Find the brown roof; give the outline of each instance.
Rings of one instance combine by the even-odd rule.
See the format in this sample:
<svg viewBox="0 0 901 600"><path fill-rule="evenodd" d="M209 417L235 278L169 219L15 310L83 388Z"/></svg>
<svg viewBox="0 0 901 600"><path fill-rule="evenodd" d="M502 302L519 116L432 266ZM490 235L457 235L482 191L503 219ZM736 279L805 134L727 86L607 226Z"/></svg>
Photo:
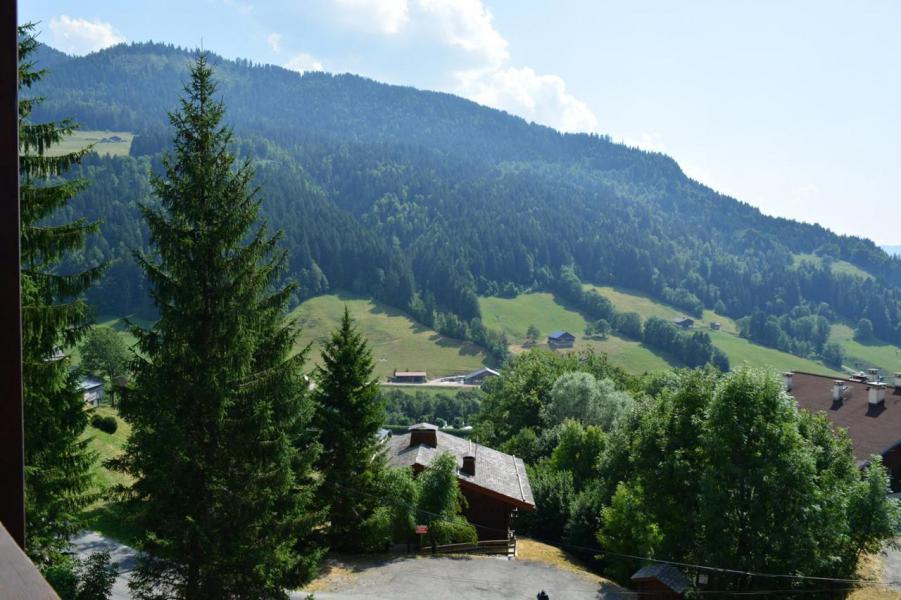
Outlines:
<svg viewBox="0 0 901 600"><path fill-rule="evenodd" d="M535 504L524 463L521 459L456 436L439 431L435 431L437 447L421 444L411 447L410 443L411 433L392 437L387 443L387 457L389 465L397 467L412 467L416 465L425 469L443 451L456 457L458 469L458 478L461 484L481 491L525 510L534 510ZM475 475L470 475L461 471L464 456L475 456ZM423 428L423 423L413 427Z"/></svg>
<svg viewBox="0 0 901 600"><path fill-rule="evenodd" d="M884 406L872 408L868 402L870 384L850 379L842 379L821 375L794 372L792 378L792 388L790 392L801 408L816 412L822 412L837 427L845 428L852 440L854 455L859 465L866 464L872 454L881 455L901 443L901 391L890 384L886 386ZM847 387L842 402L832 402L833 381L840 381Z"/></svg>

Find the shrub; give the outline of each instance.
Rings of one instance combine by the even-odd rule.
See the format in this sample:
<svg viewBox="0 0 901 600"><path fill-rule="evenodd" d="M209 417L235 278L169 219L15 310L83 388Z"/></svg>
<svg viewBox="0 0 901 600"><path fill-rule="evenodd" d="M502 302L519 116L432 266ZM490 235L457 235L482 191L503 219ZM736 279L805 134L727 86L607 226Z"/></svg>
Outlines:
<svg viewBox="0 0 901 600"><path fill-rule="evenodd" d="M95 428L110 434L112 434L116 432L118 428L118 420L113 416L103 416L95 413L91 419L91 425Z"/></svg>

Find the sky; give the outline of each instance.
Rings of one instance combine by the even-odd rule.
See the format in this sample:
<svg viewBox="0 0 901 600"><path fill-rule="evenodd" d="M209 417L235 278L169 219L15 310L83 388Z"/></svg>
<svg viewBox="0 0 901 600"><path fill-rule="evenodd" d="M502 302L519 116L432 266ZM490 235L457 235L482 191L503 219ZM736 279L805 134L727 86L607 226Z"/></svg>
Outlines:
<svg viewBox="0 0 901 600"><path fill-rule="evenodd" d="M821 224L837 232L867 237L881 244L901 244L901 230L891 224L901 200L901 1L763 0L655 0L269 0L19 0L20 21L40 21L41 40L71 54L85 54L117 43L151 40L205 48L229 58L246 58L302 71L352 72L384 82L450 92L564 131L604 133L618 141L673 156L689 176L771 214Z"/></svg>

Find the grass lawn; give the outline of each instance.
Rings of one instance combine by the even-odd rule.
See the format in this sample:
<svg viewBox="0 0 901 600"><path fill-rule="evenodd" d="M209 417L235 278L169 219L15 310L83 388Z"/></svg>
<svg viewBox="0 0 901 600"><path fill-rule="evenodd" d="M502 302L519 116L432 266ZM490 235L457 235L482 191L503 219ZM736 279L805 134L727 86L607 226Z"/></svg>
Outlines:
<svg viewBox="0 0 901 600"><path fill-rule="evenodd" d="M838 274L846 274L862 278L873 278L870 274L864 270L844 260L837 260L833 262L831 272ZM793 263L796 268L803 262L810 262L817 266L822 265L822 259L817 255L806 253L801 254L797 254L793 256Z"/></svg>
<svg viewBox="0 0 901 600"><path fill-rule="evenodd" d="M584 332L587 321L578 311L548 293L529 293L511 299L492 297L480 297L479 301L484 323L490 328L504 331L512 343L511 352L522 353L528 327L534 323L543 337L555 330L566 330L576 336L575 351L591 349L608 355L611 363L636 374L669 368L671 364L666 359L637 342L614 336L602 341L585 339Z"/></svg>
<svg viewBox="0 0 901 600"><path fill-rule="evenodd" d="M367 338L373 351L376 375L383 377L390 375L395 370L425 370L430 378L466 373L487 364L489 359L484 349L478 345L441 335L414 320L405 313L368 298L341 293L313 298L304 302L291 313L290 317L297 318L302 327L302 334L298 348L313 344L309 359L318 364L321 347L338 325L346 304L360 331Z"/></svg>
<svg viewBox="0 0 901 600"><path fill-rule="evenodd" d="M841 375L841 373L829 368L818 362L799 357L774 349L754 344L738 336L738 328L733 320L706 309L699 324L696 320L696 327L708 333L715 346L727 354L733 368L744 365L756 367L763 367L781 371L792 370L805 371L833 375ZM604 286L589 286L585 287L594 289L610 300L618 311L627 312L637 312L645 320L650 317L669 319L683 315L684 311L658 301L644 294L623 288ZM710 330L708 324L716 320L721 323L722 329L718 331Z"/></svg>
<svg viewBox="0 0 901 600"><path fill-rule="evenodd" d="M59 144L53 147L46 153L50 156L57 156L80 150L94 143L93 151L100 155L117 156L128 156L134 136L133 133L121 131L80 130L75 132ZM111 139L116 137L120 140Z"/></svg>
<svg viewBox="0 0 901 600"><path fill-rule="evenodd" d="M831 331L830 341L838 342L844 349L846 355L845 366L857 370L875 367L880 368L884 374L891 375L896 372L901 372L901 348L888 344L878 342L863 344L854 339L854 331L850 326L843 324L833 324Z"/></svg>

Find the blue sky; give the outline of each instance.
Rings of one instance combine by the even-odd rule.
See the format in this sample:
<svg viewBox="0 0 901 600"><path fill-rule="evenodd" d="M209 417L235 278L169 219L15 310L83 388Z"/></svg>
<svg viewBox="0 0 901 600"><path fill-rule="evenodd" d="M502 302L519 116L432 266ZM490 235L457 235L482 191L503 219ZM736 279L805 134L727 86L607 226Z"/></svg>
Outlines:
<svg viewBox="0 0 901 600"><path fill-rule="evenodd" d="M822 224L838 232L864 236L884 244L901 244L901 231L890 225L901 202L901 2L869 0L865 2L696 0L669 1L457 0L19 0L20 20L40 20L43 40L67 52L81 54L124 41L164 41L192 47L200 45L230 58L241 57L298 69L357 73L383 81L451 92L563 130L605 132L616 140L672 155L690 176L773 214Z"/></svg>

